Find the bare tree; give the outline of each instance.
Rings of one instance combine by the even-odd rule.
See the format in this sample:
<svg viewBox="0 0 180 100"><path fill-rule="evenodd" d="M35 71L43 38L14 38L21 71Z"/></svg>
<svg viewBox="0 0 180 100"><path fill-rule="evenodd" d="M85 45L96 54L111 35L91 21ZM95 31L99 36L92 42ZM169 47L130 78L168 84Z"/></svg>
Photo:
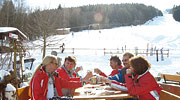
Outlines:
<svg viewBox="0 0 180 100"><path fill-rule="evenodd" d="M37 45L35 46L42 47L43 51L43 55L42 58L44 58L46 53L46 47L50 45L54 45L50 43L53 41L57 41L55 40L49 40L48 44L47 41L47 37L53 35L55 33L56 29L56 22L58 18L57 19L56 12L49 12L45 10L43 11L38 10L33 13L29 15L28 19L29 21L28 20L29 25L28 23L29 33L32 34L36 34L36 36L40 38L38 39L44 43L40 45ZM56 44L55 42L54 44Z"/></svg>

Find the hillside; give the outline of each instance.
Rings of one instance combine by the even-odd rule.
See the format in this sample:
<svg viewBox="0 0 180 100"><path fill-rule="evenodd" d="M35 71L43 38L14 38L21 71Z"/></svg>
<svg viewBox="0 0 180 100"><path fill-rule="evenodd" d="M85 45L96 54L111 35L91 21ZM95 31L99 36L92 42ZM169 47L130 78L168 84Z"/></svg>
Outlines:
<svg viewBox="0 0 180 100"><path fill-rule="evenodd" d="M143 25L136 26L120 27L115 28L111 29L93 30L87 30L79 32L74 32L74 33L73 37L71 33L65 36L60 36L60 35L49 37L49 40L55 39L59 40L61 39L63 40L59 41L58 42L56 46L49 47L52 48L59 48L59 46L63 43L65 43L65 53L67 48L117 48L115 49L120 48L120 49L126 45L127 49L134 49L136 46L140 49L145 49L147 48L147 44L148 42L150 47L155 47L160 50L161 48L170 50L170 54L168 58L167 55L164 55L164 61L161 61L159 55L159 62L156 61L156 56L146 56L144 55L152 65L152 67L150 71L156 76L160 73L170 73L175 74L175 73L180 71L180 67L178 62L180 59L179 51L180 51L180 39L179 31L180 23L174 21L171 14L165 14L165 15L161 17L157 17ZM81 65L84 67L84 71L80 73L85 73L87 69L93 70L93 68L98 67L102 69L105 73L110 73L109 61L107 60L109 59L111 55L105 55L104 57L104 53L98 50L76 50L74 56L76 56L78 62L77 63L78 66ZM41 58L42 52L40 49L32 51L34 55L31 55L37 59L34 65L38 65L41 61ZM74 55L72 54L61 54L61 50L60 49L56 49L54 50L58 51L58 56L62 58L63 59L68 55ZM54 49L48 49L47 53L46 54L48 55ZM122 54L118 54L121 58L122 58ZM39 42L35 41L33 42L39 44ZM98 32L101 31L100 33Z"/></svg>

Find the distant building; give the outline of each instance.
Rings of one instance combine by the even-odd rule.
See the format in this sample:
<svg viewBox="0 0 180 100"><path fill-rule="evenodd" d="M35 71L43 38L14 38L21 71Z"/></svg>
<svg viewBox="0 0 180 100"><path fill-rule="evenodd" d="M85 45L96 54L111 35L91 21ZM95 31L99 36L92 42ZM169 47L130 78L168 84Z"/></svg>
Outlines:
<svg viewBox="0 0 180 100"><path fill-rule="evenodd" d="M100 25L98 24L90 24L88 27L89 30L96 30L100 29Z"/></svg>
<svg viewBox="0 0 180 100"><path fill-rule="evenodd" d="M65 35L70 33L70 28L60 28L55 30L58 32L56 33L60 35Z"/></svg>

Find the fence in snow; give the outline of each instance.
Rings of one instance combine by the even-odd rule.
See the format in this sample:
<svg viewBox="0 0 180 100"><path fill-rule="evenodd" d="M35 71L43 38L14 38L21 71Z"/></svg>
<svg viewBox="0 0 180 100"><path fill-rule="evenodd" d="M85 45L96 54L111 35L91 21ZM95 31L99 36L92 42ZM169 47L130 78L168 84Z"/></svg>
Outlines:
<svg viewBox="0 0 180 100"><path fill-rule="evenodd" d="M108 55L106 54L117 55L122 54L126 52L130 52L134 54L135 55L139 55L152 56L156 56L156 60L159 61L159 57L162 61L164 60L164 56L170 57L169 56L169 49L162 49L164 48L158 49L152 49L154 48L148 49L137 49L139 48L131 49L126 49L120 48L122 49L118 48L115 49L111 48L48 48L46 49L55 50L59 52L59 53L72 54L84 54L82 53L87 54L99 54Z"/></svg>

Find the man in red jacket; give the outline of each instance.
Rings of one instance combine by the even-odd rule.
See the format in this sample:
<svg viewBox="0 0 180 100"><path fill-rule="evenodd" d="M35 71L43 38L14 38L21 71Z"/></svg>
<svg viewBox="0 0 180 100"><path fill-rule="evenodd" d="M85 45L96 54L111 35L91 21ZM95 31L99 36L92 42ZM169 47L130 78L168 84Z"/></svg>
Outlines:
<svg viewBox="0 0 180 100"><path fill-rule="evenodd" d="M43 60L41 64L39 65L35 71L33 76L30 82L31 96L31 100L45 100L50 99L54 97L60 96L61 98L63 95L63 94L61 90L63 88L68 88L70 89L75 88L82 87L82 82L78 81L68 81L59 77L59 76L55 71L58 67L58 65L56 57L51 55L52 56L46 56Z"/></svg>
<svg viewBox="0 0 180 100"><path fill-rule="evenodd" d="M74 74L75 72L73 70L76 65L76 58L73 56L69 56L67 57L66 57L63 65L61 66L63 67L58 68L57 71L58 72L60 77L68 81L82 81L84 82L93 76L92 75L91 73L87 73L87 75L83 78L79 77L75 77ZM72 96L75 88L73 89L67 89L63 88L62 91L64 96Z"/></svg>
<svg viewBox="0 0 180 100"><path fill-rule="evenodd" d="M107 75L109 76L113 76L119 73L119 71L117 70L122 69L121 61L118 56L111 56L110 61L110 65L113 70L110 75ZM94 72L102 76L106 77L108 76L104 73L103 73L100 69L96 68L95 67Z"/></svg>

